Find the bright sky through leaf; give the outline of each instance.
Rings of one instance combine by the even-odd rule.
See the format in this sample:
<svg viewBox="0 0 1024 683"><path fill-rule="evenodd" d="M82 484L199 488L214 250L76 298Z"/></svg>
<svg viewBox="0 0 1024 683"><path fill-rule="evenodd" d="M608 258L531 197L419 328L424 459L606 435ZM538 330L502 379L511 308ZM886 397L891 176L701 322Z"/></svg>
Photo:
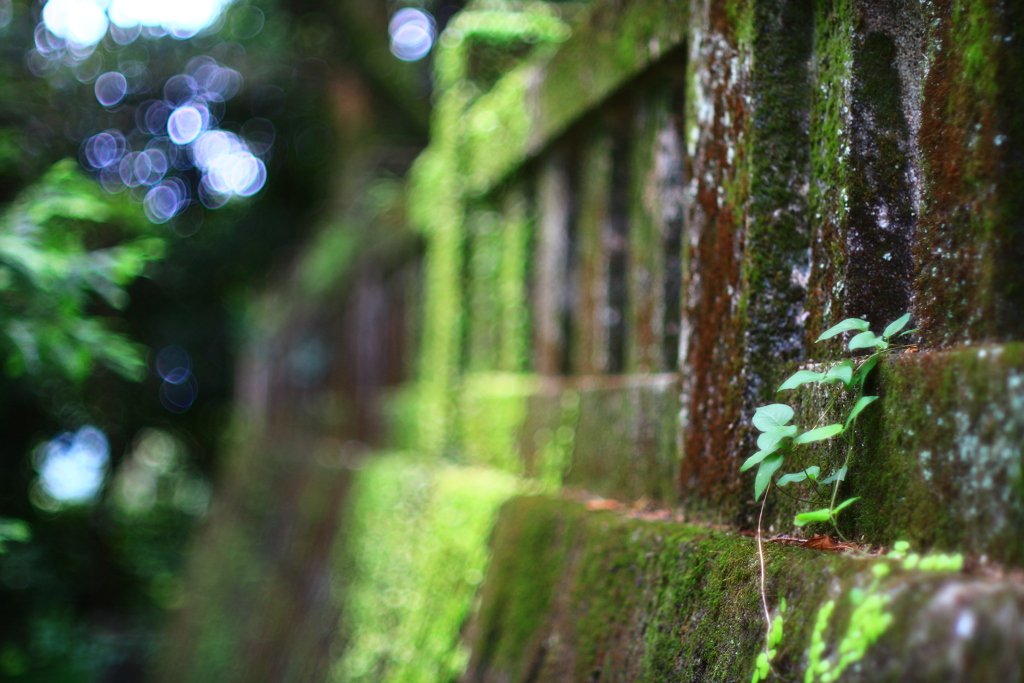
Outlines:
<svg viewBox="0 0 1024 683"><path fill-rule="evenodd" d="M104 37L111 23L124 30L140 26L181 39L190 38L216 22L227 3L222 0L49 0L43 8L43 20L46 27L51 33L77 47L82 48L96 45Z"/></svg>

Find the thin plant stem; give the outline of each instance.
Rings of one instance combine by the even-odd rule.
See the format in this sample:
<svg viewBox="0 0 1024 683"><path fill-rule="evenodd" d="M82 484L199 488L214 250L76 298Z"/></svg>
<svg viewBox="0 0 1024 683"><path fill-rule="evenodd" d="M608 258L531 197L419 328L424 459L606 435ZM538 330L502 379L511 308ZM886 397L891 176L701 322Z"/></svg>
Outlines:
<svg viewBox="0 0 1024 683"><path fill-rule="evenodd" d="M796 452L795 448L789 448L789 453L793 456L801 470L806 474L808 468L800 457ZM814 489L815 494L819 496L819 498L824 498L824 495L817 481L808 476L805 481L809 481ZM809 501L801 501L804 502L811 502Z"/></svg>
<svg viewBox="0 0 1024 683"><path fill-rule="evenodd" d="M810 500L801 498L784 490L779 486L779 490L781 494L793 500L803 503L810 504L811 502Z"/></svg>
<svg viewBox="0 0 1024 683"><path fill-rule="evenodd" d="M768 645L768 639L770 636L772 624L766 596L766 568L763 549L762 538L762 525L763 515L768 494L771 486L771 482L769 482L762 498L762 504L759 516L757 531L757 537L758 551L760 563L760 585L762 602L766 624L766 652Z"/></svg>

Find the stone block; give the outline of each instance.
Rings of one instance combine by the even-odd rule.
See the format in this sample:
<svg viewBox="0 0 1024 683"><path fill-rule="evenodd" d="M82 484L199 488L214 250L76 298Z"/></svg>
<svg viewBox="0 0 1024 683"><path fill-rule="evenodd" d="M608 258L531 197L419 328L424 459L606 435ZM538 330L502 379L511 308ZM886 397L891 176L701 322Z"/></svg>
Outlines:
<svg viewBox="0 0 1024 683"><path fill-rule="evenodd" d="M644 521L609 512L588 512L577 504L540 498L517 498L502 508L493 538L494 554L483 586L480 607L467 633L474 652L464 681L475 683L545 681L747 681L765 644L765 612L784 624L770 665L781 678L815 683L827 681L1000 682L1024 676L1024 591L1018 582L961 572L962 557L902 553L889 557L860 557L765 543L766 604L762 606L759 557L755 539L685 524Z"/></svg>

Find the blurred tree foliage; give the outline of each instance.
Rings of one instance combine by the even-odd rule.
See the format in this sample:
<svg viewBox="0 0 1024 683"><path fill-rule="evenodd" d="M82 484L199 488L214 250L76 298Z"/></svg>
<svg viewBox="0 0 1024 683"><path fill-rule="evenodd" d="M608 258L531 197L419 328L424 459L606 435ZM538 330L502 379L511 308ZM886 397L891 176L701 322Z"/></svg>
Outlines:
<svg viewBox="0 0 1024 683"><path fill-rule="evenodd" d="M0 680L67 681L139 680L161 615L180 601L178 576L184 543L204 511L217 450L230 412L236 328L246 298L332 208L331 185L337 181L337 160L365 132L346 119L345 70L374 50L375 87L389 90L385 9L379 37L351 41L345 34L343 13L317 4L236 3L212 29L185 40L153 35L122 45L107 36L88 59L100 61L105 72L141 63L144 76L118 107L101 107L80 63L65 55L33 73L31 61L43 4L17 0L0 5L14 17L0 29L0 370L0 536L5 542L0 561ZM137 192L106 193L78 164L82 142L99 131L117 129L139 147L138 108L198 55L209 55L243 75L242 89L224 105L221 127L236 131L253 117L271 122L275 139L267 159L268 183L258 196L211 211L195 203L166 225L154 225L146 219ZM109 438L111 463L106 487L96 504L58 508L40 502L36 467L40 445L91 423ZM159 400L161 379L152 371L155 352L172 344L188 350L199 394L186 412L169 412ZM427 101L410 96L373 114L376 125L416 143L422 135ZM407 80L418 79L423 67L391 66ZM253 9L262 19L262 30L252 31ZM367 44L356 60L351 48Z"/></svg>
<svg viewBox="0 0 1024 683"><path fill-rule="evenodd" d="M139 235L153 232L136 207L129 205L123 196L109 195L82 174L74 161L59 161L0 215L0 331L0 348L8 375L57 376L78 383L89 377L96 360L127 379L140 380L145 370L144 349L107 325L90 310L94 295L107 306L120 311L130 300L124 288L140 275L148 262L162 257L164 241L156 237Z"/></svg>

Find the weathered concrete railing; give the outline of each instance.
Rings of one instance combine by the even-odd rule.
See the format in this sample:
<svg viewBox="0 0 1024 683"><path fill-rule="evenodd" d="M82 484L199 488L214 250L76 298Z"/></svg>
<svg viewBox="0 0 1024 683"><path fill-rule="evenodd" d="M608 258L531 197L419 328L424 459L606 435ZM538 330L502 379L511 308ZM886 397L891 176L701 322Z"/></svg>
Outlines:
<svg viewBox="0 0 1024 683"><path fill-rule="evenodd" d="M775 387L798 366L835 359L839 346L811 344L824 329L846 317L863 317L878 328L910 310L916 322L918 352L891 357L876 380L880 402L861 421L846 490L863 499L843 514L843 531L877 545L896 541L1018 565L1024 561L1021 459L1024 442L1024 155L1024 9L996 3L742 2L606 1L566 29L548 13L464 13L442 38L433 141L413 172L412 223L427 237L425 318L418 419L421 444L621 500L652 499L706 520L752 528L756 519L749 478L737 470L754 446L749 420L755 407L775 400ZM642 521L581 522L573 506L515 503L504 511L484 603L476 625L471 680L596 680L603 675L734 681L749 675L761 643L753 545L742 540L686 540L693 531L653 531ZM911 562L886 581L867 562L805 560L785 549L769 553L769 601L787 596L803 613L782 650L781 672L813 679L1003 680L1021 676L1019 619L999 616L996 601L1020 613L1020 589L1015 583L917 571ZM816 626L811 616L852 589L874 594L895 623L872 652L839 665L850 627ZM521 542L520 534L541 534L557 556L540 586L514 587L508 568L529 558L500 548ZM474 49L546 43L492 84L473 76ZM770 502L766 526L789 529L792 507ZM538 612L522 623L509 623L512 601L535 599ZM1001 642L991 668L982 661L980 628ZM624 597L634 612L595 616L596 604ZM601 546L599 525L622 530L616 548ZM676 560L686 565L682 588L671 588ZM945 653L926 666L912 664L924 651ZM820 572L839 577L825 587ZM900 663L901 648L918 653Z"/></svg>

